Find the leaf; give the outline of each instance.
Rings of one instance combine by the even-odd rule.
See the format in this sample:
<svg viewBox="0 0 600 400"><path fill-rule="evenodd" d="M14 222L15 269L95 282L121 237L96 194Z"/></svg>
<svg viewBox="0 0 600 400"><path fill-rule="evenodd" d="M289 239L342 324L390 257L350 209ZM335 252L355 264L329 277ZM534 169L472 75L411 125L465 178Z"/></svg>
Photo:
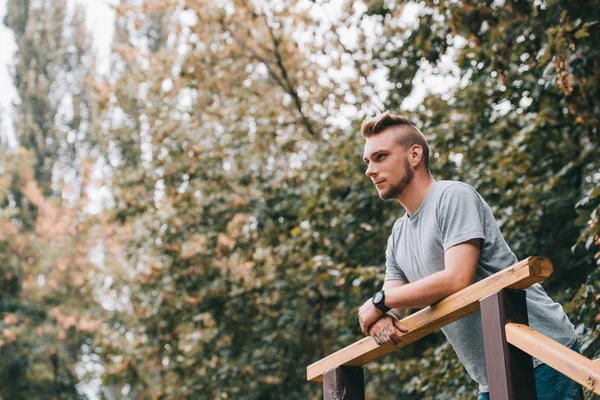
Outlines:
<svg viewBox="0 0 600 400"><path fill-rule="evenodd" d="M585 37L589 37L591 35L587 32L586 28L580 28L574 35L574 36L576 39L580 39Z"/></svg>
<svg viewBox="0 0 600 400"><path fill-rule="evenodd" d="M13 342L17 339L17 338L16 334L10 329L6 328L4 329L3 329L2 333L8 343Z"/></svg>
<svg viewBox="0 0 600 400"><path fill-rule="evenodd" d="M587 239L585 245L586 250L589 250L593 242L594 238L591 234Z"/></svg>
<svg viewBox="0 0 600 400"><path fill-rule="evenodd" d="M13 313L8 313L10 314L6 314L3 320L4 323L8 325L13 325L17 323L18 321L18 320L17 316Z"/></svg>

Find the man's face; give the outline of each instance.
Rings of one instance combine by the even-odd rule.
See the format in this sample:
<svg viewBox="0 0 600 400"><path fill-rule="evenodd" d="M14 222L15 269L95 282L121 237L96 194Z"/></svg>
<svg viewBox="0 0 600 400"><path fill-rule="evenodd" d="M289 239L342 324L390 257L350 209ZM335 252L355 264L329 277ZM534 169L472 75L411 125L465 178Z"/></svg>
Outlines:
<svg viewBox="0 0 600 400"><path fill-rule="evenodd" d="M401 196L412 181L414 172L408 160L408 151L404 150L396 140L397 133L391 128L379 134L366 138L363 159L367 165L367 169L365 173L373 182L378 192L379 197L383 200L393 199L397 199Z"/></svg>

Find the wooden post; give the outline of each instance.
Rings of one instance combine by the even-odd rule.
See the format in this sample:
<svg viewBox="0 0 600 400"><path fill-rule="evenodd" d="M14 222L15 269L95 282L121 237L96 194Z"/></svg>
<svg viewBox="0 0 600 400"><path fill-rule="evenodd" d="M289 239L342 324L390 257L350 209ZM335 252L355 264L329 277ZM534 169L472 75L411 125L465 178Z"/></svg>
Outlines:
<svg viewBox="0 0 600 400"><path fill-rule="evenodd" d="M480 301L489 388L491 400L533 400L537 399L532 356L509 344L506 340L505 324L511 322L528 325L528 321L525 290L518 290L504 289L485 298Z"/></svg>
<svg viewBox="0 0 600 400"><path fill-rule="evenodd" d="M327 371L323 376L323 390L324 400L365 400L364 387L364 373L362 367L343 366Z"/></svg>

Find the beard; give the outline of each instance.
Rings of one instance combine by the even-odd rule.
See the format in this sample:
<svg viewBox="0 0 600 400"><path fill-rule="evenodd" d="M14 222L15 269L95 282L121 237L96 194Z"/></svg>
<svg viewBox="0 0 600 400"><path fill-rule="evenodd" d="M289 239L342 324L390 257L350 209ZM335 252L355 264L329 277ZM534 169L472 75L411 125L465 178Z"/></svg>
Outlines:
<svg viewBox="0 0 600 400"><path fill-rule="evenodd" d="M409 185L412 181L414 176L414 172L410 165L409 161L405 158L404 166L405 174L403 178L398 183L391 185L387 191L379 193L380 200L398 199L397 198L402 195L405 190Z"/></svg>

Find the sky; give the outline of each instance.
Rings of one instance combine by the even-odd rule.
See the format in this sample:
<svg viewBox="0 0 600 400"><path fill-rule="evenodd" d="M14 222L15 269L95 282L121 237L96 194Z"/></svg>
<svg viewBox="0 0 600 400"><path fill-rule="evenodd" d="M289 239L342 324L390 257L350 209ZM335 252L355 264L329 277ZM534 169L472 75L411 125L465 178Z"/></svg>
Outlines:
<svg viewBox="0 0 600 400"><path fill-rule="evenodd" d="M11 30L6 27L3 23L0 23L0 107L4 110L8 109L12 100L16 94L8 69L8 65L11 63L15 48L14 38ZM6 4L7 0L0 0L0 21L3 21L6 14Z"/></svg>

